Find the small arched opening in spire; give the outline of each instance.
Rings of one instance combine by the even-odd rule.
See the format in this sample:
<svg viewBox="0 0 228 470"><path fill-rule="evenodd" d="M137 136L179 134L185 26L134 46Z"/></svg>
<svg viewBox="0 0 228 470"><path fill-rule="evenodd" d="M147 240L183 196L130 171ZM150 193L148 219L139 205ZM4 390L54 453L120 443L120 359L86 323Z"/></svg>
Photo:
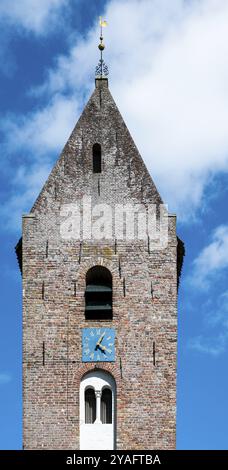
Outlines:
<svg viewBox="0 0 228 470"><path fill-rule="evenodd" d="M96 142L93 146L93 152L92 150L93 156L93 173L101 173L101 145L97 143Z"/></svg>

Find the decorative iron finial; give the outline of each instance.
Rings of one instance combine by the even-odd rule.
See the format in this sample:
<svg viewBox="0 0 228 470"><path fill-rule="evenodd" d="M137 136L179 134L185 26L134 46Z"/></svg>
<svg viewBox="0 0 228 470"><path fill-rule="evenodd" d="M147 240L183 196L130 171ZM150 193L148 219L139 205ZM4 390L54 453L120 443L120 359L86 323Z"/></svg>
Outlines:
<svg viewBox="0 0 228 470"><path fill-rule="evenodd" d="M98 46L100 53L101 54L100 59L95 71L96 78L102 78L103 76L107 77L109 72L108 71L108 67L105 63L103 59L103 50L105 49L105 45L103 42L103 27L105 27L107 26L107 22L100 17L99 23L100 27L100 43Z"/></svg>

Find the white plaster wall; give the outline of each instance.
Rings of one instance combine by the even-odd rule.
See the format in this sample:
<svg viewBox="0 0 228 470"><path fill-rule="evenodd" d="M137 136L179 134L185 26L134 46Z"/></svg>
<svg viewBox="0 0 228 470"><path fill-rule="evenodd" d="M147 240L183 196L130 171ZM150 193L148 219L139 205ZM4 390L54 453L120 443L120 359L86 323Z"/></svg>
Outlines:
<svg viewBox="0 0 228 470"><path fill-rule="evenodd" d="M80 429L80 450L110 450L114 449L114 443L113 424L97 424L81 424Z"/></svg>

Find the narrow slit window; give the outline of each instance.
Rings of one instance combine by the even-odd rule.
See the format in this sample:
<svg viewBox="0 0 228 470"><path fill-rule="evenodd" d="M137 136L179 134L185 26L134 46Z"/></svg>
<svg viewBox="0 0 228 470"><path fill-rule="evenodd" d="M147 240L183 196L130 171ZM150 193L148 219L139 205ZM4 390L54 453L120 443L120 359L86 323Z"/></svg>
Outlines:
<svg viewBox="0 0 228 470"><path fill-rule="evenodd" d="M93 388L90 388L85 390L85 424L92 424L95 422L96 418L96 399L95 392Z"/></svg>
<svg viewBox="0 0 228 470"><path fill-rule="evenodd" d="M102 424L111 424L112 422L112 392L109 388L105 388L104 390L103 388L101 399L101 420Z"/></svg>
<svg viewBox="0 0 228 470"><path fill-rule="evenodd" d="M101 173L101 145L97 143L93 145L93 173Z"/></svg>

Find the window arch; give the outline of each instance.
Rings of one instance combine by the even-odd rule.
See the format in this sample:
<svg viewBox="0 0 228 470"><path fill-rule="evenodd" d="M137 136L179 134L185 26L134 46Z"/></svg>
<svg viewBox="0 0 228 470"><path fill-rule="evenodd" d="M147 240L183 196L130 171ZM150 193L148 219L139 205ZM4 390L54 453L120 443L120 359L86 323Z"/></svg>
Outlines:
<svg viewBox="0 0 228 470"><path fill-rule="evenodd" d="M86 278L85 305L85 315L86 319L92 320L103 319L112 319L112 276L109 270L102 266L94 266L87 271Z"/></svg>
<svg viewBox="0 0 228 470"><path fill-rule="evenodd" d="M96 418L96 399L95 392L93 388L87 388L85 391L85 424L92 424L95 422Z"/></svg>
<svg viewBox="0 0 228 470"><path fill-rule="evenodd" d="M96 142L93 146L93 151L92 149L93 157L93 173L101 173L101 145L97 143Z"/></svg>
<svg viewBox="0 0 228 470"><path fill-rule="evenodd" d="M101 422L104 424L111 424L112 422L112 392L110 388L105 387L104 389L103 387L101 398Z"/></svg>

